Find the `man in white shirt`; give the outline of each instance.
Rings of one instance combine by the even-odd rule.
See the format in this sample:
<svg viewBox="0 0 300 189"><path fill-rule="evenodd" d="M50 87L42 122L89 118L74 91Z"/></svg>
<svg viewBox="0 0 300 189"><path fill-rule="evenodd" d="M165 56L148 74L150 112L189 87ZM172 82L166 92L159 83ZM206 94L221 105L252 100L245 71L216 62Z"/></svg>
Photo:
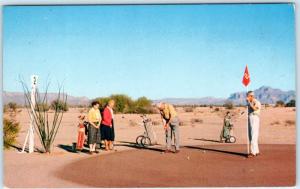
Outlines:
<svg viewBox="0 0 300 189"><path fill-rule="evenodd" d="M250 154L247 156L250 158L259 155L258 139L259 135L260 118L261 104L255 97L253 91L249 91L247 94L248 118L248 131L250 143Z"/></svg>

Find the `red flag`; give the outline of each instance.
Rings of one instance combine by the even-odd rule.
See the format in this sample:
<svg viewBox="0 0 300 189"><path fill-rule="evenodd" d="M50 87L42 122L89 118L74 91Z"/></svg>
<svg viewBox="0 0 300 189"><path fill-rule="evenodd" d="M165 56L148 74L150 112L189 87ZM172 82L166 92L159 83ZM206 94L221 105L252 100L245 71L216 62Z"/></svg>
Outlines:
<svg viewBox="0 0 300 189"><path fill-rule="evenodd" d="M245 70L243 77L242 83L246 86L250 83L250 75L249 74L247 64Z"/></svg>

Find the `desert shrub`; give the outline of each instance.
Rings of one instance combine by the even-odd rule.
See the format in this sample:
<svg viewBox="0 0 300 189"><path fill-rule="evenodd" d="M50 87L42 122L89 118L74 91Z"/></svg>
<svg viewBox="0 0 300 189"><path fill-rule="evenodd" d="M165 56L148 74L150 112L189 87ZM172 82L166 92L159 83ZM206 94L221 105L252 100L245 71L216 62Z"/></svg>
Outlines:
<svg viewBox="0 0 300 189"><path fill-rule="evenodd" d="M197 123L203 123L203 120L198 118L192 118L191 121L192 124Z"/></svg>
<svg viewBox="0 0 300 189"><path fill-rule="evenodd" d="M50 108L50 106L46 103L36 103L35 110L36 111L48 111Z"/></svg>
<svg viewBox="0 0 300 189"><path fill-rule="evenodd" d="M17 112L17 108L20 107L14 102L10 102L6 104L3 106L3 112L17 113L15 112Z"/></svg>
<svg viewBox="0 0 300 189"><path fill-rule="evenodd" d="M230 101L226 101L224 105L223 106L227 109L233 109L234 108L234 104Z"/></svg>
<svg viewBox="0 0 300 189"><path fill-rule="evenodd" d="M116 94L108 97L104 97L96 98L95 100L99 102L100 106L100 109L104 109L110 99L111 99L115 101L115 107L114 109L116 113L138 113L145 114L152 113L156 113L156 110L152 106L151 100L150 100L145 97L141 97L134 101L129 96L121 94Z"/></svg>
<svg viewBox="0 0 300 189"><path fill-rule="evenodd" d="M275 121L270 124L272 125L280 125L280 122L279 121Z"/></svg>
<svg viewBox="0 0 300 189"><path fill-rule="evenodd" d="M124 113L125 107L126 109L130 109L131 106L132 108L133 103L134 103L132 99L129 96L121 94L116 94L118 95L112 95L109 97L115 101L115 111L117 112Z"/></svg>
<svg viewBox="0 0 300 189"><path fill-rule="evenodd" d="M185 122L181 121L179 121L179 126L186 126L187 124Z"/></svg>
<svg viewBox="0 0 300 189"><path fill-rule="evenodd" d="M295 107L296 105L296 101L295 100L291 100L284 106L289 107Z"/></svg>
<svg viewBox="0 0 300 189"><path fill-rule="evenodd" d="M285 105L286 104L282 101L280 100L276 102L275 107L284 107Z"/></svg>
<svg viewBox="0 0 300 189"><path fill-rule="evenodd" d="M145 97L141 97L139 98L135 101L134 101L133 105L134 103L134 108L136 113L143 113L141 114L151 113L153 112L152 109L153 108L151 104L151 100L150 100Z"/></svg>
<svg viewBox="0 0 300 189"><path fill-rule="evenodd" d="M135 102L135 106L138 107L151 107L151 101L145 97L142 97L138 98Z"/></svg>
<svg viewBox="0 0 300 189"><path fill-rule="evenodd" d="M285 126L290 126L295 125L295 120L286 120L285 122Z"/></svg>
<svg viewBox="0 0 300 189"><path fill-rule="evenodd" d="M185 107L184 110L186 112L193 112L194 110L194 108L192 107Z"/></svg>
<svg viewBox="0 0 300 189"><path fill-rule="evenodd" d="M3 121L3 131L4 149L8 149L13 145L16 143L16 139L20 130L20 128L19 123L12 120L10 120L6 118L4 118Z"/></svg>
<svg viewBox="0 0 300 189"><path fill-rule="evenodd" d="M17 108L17 104L14 102L9 102L7 105L7 107L10 111L14 111L15 112Z"/></svg>
<svg viewBox="0 0 300 189"><path fill-rule="evenodd" d="M133 120L129 120L129 126L134 127L138 126L138 123L137 122Z"/></svg>
<svg viewBox="0 0 300 189"><path fill-rule="evenodd" d="M220 111L220 108L217 107L213 110L216 112Z"/></svg>
<svg viewBox="0 0 300 189"><path fill-rule="evenodd" d="M154 126L161 125L163 123L160 121L152 121L152 123Z"/></svg>
<svg viewBox="0 0 300 189"><path fill-rule="evenodd" d="M60 111L64 111L64 112L68 111L69 108L68 107L67 103L60 100L56 100L52 101L51 105L51 109Z"/></svg>

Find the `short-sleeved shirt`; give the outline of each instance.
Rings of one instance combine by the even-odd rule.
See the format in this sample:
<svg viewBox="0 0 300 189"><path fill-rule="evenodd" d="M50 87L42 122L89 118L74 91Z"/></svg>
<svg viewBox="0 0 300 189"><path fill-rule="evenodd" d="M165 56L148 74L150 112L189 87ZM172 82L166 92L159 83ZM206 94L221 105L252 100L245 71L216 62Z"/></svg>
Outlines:
<svg viewBox="0 0 300 189"><path fill-rule="evenodd" d="M253 104L251 105L259 109L255 110L249 105L251 104L248 104L248 114L260 115L261 107L261 103L256 99L254 99L251 103Z"/></svg>
<svg viewBox="0 0 300 189"><path fill-rule="evenodd" d="M96 109L92 108L89 110L88 117L89 122L94 122L92 123L99 122L100 122L101 116L99 109Z"/></svg>
<svg viewBox="0 0 300 189"><path fill-rule="evenodd" d="M177 116L177 112L176 112L174 107L172 106L174 105L169 104L165 104L165 108L162 110L160 112L162 116L165 120L170 120L170 118L173 118Z"/></svg>

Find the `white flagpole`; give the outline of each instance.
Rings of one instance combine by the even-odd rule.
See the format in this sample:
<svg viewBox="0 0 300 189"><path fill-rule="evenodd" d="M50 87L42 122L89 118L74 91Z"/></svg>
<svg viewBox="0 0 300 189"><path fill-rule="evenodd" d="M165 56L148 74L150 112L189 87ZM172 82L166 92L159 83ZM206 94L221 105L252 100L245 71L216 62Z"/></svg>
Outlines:
<svg viewBox="0 0 300 189"><path fill-rule="evenodd" d="M29 153L32 153L34 150L34 127L33 123L34 124L33 116L31 113L30 118L30 122L29 139ZM31 97L32 105L31 110L32 108L32 112L34 112L35 104L36 102L35 101L36 85L36 79L34 79L34 81L32 85Z"/></svg>
<svg viewBox="0 0 300 189"><path fill-rule="evenodd" d="M23 147L21 153L24 153L27 142L28 140L29 144L29 153L35 152L34 151L34 121L33 114L31 113L30 116L30 126L24 142ZM36 105L35 98L36 90L37 80L37 76L33 75L32 77L31 75L31 80L32 84L31 93L31 111L32 112L34 113L35 103Z"/></svg>
<svg viewBox="0 0 300 189"><path fill-rule="evenodd" d="M248 105L247 103L246 107L247 105L247 112L246 116L247 114L247 119L246 123L247 123L246 127L247 133L247 138L246 136L247 140L247 156L249 153L249 122L248 124L249 120L249 116L248 111L249 113ZM246 97L247 99L248 88L248 84L246 87Z"/></svg>

